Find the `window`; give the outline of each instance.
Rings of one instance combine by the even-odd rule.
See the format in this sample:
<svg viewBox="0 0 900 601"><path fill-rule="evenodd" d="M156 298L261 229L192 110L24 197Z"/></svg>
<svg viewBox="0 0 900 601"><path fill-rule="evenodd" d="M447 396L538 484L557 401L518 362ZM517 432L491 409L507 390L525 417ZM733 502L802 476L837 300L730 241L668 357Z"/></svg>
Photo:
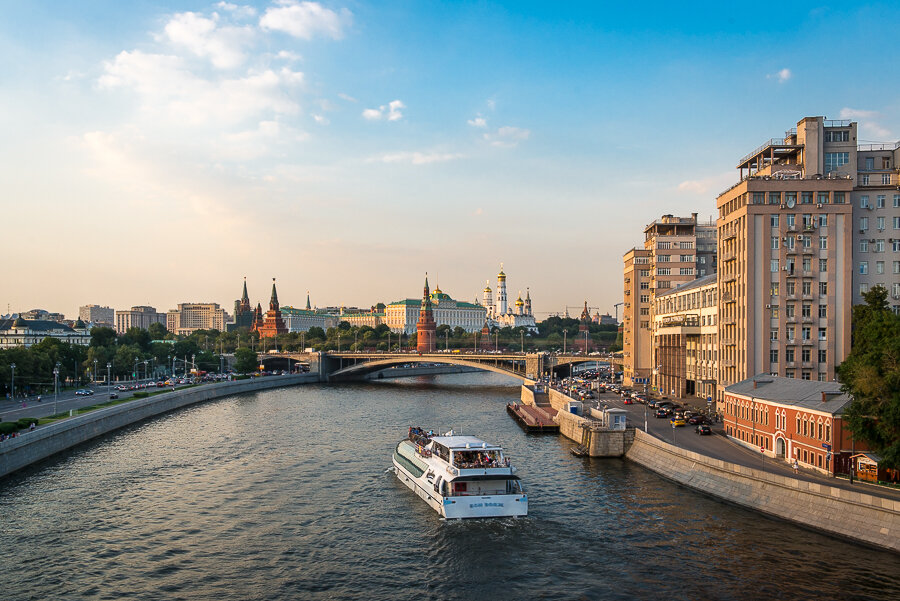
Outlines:
<svg viewBox="0 0 900 601"><path fill-rule="evenodd" d="M770 363L775 364L779 363L778 362L778 353L779 355L778 349L771 349L770 352Z"/></svg>
<svg viewBox="0 0 900 601"><path fill-rule="evenodd" d="M670 268L658 268L657 271L657 275L670 275Z"/></svg>
<svg viewBox="0 0 900 601"><path fill-rule="evenodd" d="M834 192L834 196L833 194L835 204L844 204L845 202L845 193L843 192Z"/></svg>
<svg viewBox="0 0 900 601"><path fill-rule="evenodd" d="M795 287L795 282L793 281L788 281L786 284L786 292L788 296L792 296L796 294Z"/></svg>
<svg viewBox="0 0 900 601"><path fill-rule="evenodd" d="M891 183L891 174L887 173L882 173L881 176L882 181L882 185L890 185Z"/></svg>
<svg viewBox="0 0 900 601"><path fill-rule="evenodd" d="M657 258L657 262L669 262L670 260L670 255L658 255Z"/></svg>
<svg viewBox="0 0 900 601"><path fill-rule="evenodd" d="M895 239L892 243L892 251L895 252L900 252L900 239Z"/></svg>
<svg viewBox="0 0 900 601"><path fill-rule="evenodd" d="M789 318L794 318L795 316L795 304L793 303L788 303L786 306L786 317Z"/></svg>
<svg viewBox="0 0 900 601"><path fill-rule="evenodd" d="M826 363L827 361L827 351L824 349L819 349L818 352L818 362L821 363Z"/></svg>
<svg viewBox="0 0 900 601"><path fill-rule="evenodd" d="M866 186L869 185L869 175L867 174L862 174L860 177L860 185Z"/></svg>
<svg viewBox="0 0 900 601"><path fill-rule="evenodd" d="M649 308L645 307L644 307L640 309L640 315L649 315Z"/></svg>
<svg viewBox="0 0 900 601"><path fill-rule="evenodd" d="M770 340L774 341L778 340L778 330L776 329L771 329L770 332Z"/></svg>
<svg viewBox="0 0 900 601"><path fill-rule="evenodd" d="M779 271L779 260L777 259L772 259L770 265L770 270L773 274L774 273Z"/></svg>
<svg viewBox="0 0 900 601"><path fill-rule="evenodd" d="M879 253L883 253L885 249L885 243L884 239L877 239L875 243L875 247L874 252Z"/></svg>
<svg viewBox="0 0 900 601"><path fill-rule="evenodd" d="M661 241L657 243L657 249L670 249L671 245L671 242L663 242Z"/></svg>
<svg viewBox="0 0 900 601"><path fill-rule="evenodd" d="M880 275L885 273L884 272L884 262L882 261L876 261L875 266L875 273Z"/></svg>
<svg viewBox="0 0 900 601"><path fill-rule="evenodd" d="M804 257L802 261L802 268L804 272L808 272L811 271L811 259L808 257Z"/></svg>
<svg viewBox="0 0 900 601"><path fill-rule="evenodd" d="M809 348L803 348L801 352L801 361L804 362L809 362L811 359L811 352Z"/></svg>
<svg viewBox="0 0 900 601"><path fill-rule="evenodd" d="M751 198L751 204L765 204L765 192L753 192Z"/></svg>
<svg viewBox="0 0 900 601"><path fill-rule="evenodd" d="M865 160L865 170L874 170L874 157L866 157Z"/></svg>
<svg viewBox="0 0 900 601"><path fill-rule="evenodd" d="M890 169L891 167L891 157L882 157L882 169Z"/></svg>
<svg viewBox="0 0 900 601"><path fill-rule="evenodd" d="M771 239L771 249L776 251L779 247L779 237L777 236L772 236Z"/></svg>
<svg viewBox="0 0 900 601"><path fill-rule="evenodd" d="M812 239L812 235L805 235L802 240L802 244L803 248L811 248Z"/></svg>
<svg viewBox="0 0 900 601"><path fill-rule="evenodd" d="M786 356L785 358L786 362L791 363L795 361L795 349L791 348L787 348L789 349L786 349Z"/></svg>
<svg viewBox="0 0 900 601"><path fill-rule="evenodd" d="M643 277L650 277L650 270L640 270L640 276Z"/></svg>
<svg viewBox="0 0 900 601"><path fill-rule="evenodd" d="M771 215L770 218L770 223L771 227L775 228L779 227L779 215Z"/></svg>
<svg viewBox="0 0 900 601"><path fill-rule="evenodd" d="M867 275L868 273L868 262L866 261L861 261L859 264L859 271L860 275Z"/></svg>
<svg viewBox="0 0 900 601"><path fill-rule="evenodd" d="M819 215L819 227L822 228L826 228L828 224L828 215L826 214L823 214Z"/></svg>
<svg viewBox="0 0 900 601"><path fill-rule="evenodd" d="M827 236L819 236L819 249L824 250L828 249L827 240Z"/></svg>
<svg viewBox="0 0 900 601"><path fill-rule="evenodd" d="M885 228L885 217L883 216L879 216L876 221L877 227L879 230L883 231Z"/></svg>
<svg viewBox="0 0 900 601"><path fill-rule="evenodd" d="M817 196L817 202L820 204L828 204L829 202L830 197L829 192L819 192Z"/></svg>
<svg viewBox="0 0 900 601"><path fill-rule="evenodd" d="M819 271L822 272L827 272L827 259L820 259L819 262Z"/></svg>
<svg viewBox="0 0 900 601"><path fill-rule="evenodd" d="M819 305L819 318L826 318L827 316L827 305Z"/></svg>
<svg viewBox="0 0 900 601"><path fill-rule="evenodd" d="M694 269L692 268L680 268L680 275L693 275L694 273Z"/></svg>
<svg viewBox="0 0 900 601"><path fill-rule="evenodd" d="M868 284L866 283L860 283L859 289L860 295L862 295L868 292L869 288Z"/></svg>
<svg viewBox="0 0 900 601"><path fill-rule="evenodd" d="M772 282L770 286L770 295L773 296L778 296L779 294L779 283L777 282Z"/></svg>
<svg viewBox="0 0 900 601"><path fill-rule="evenodd" d="M640 282L639 287L639 288L643 290L645 289L649 289L649 282Z"/></svg>
<svg viewBox="0 0 900 601"><path fill-rule="evenodd" d="M861 240L860 241L859 248L859 252L862 253L867 253L868 251L868 240L864 239L863 239Z"/></svg>
<svg viewBox="0 0 900 601"><path fill-rule="evenodd" d="M792 236L788 236L785 242L784 246L789 250L793 250L795 247L795 238Z"/></svg>
<svg viewBox="0 0 900 601"><path fill-rule="evenodd" d="M900 296L900 283L893 283L892 286L891 292L894 297Z"/></svg>
<svg viewBox="0 0 900 601"><path fill-rule="evenodd" d="M893 273L898 274L900 274L900 261L894 261L893 264Z"/></svg>
<svg viewBox="0 0 900 601"><path fill-rule="evenodd" d="M847 164L849 161L849 152L837 152L835 153L825 153L825 172L828 173L836 170L840 167Z"/></svg>
<svg viewBox="0 0 900 601"><path fill-rule="evenodd" d="M861 196L860 197L860 208L865 209L869 208L869 199L868 195L863 195Z"/></svg>
<svg viewBox="0 0 900 601"><path fill-rule="evenodd" d="M849 130L825 130L825 142L845 142L849 141Z"/></svg>
<svg viewBox="0 0 900 601"><path fill-rule="evenodd" d="M812 204L813 200L813 192L801 192L801 204ZM794 195L795 200L797 195Z"/></svg>
<svg viewBox="0 0 900 601"><path fill-rule="evenodd" d="M694 261L694 255L680 255L680 262L688 262L693 263Z"/></svg>
<svg viewBox="0 0 900 601"><path fill-rule="evenodd" d="M828 287L828 283L826 282L819 282L819 295L821 296L825 296L827 295Z"/></svg>
<svg viewBox="0 0 900 601"><path fill-rule="evenodd" d="M679 243L679 248L682 249L693 249L694 247L694 243L690 241L683 241Z"/></svg>
<svg viewBox="0 0 900 601"><path fill-rule="evenodd" d="M802 294L806 296L811 294L811 281L804 281L802 284Z"/></svg>
<svg viewBox="0 0 900 601"><path fill-rule="evenodd" d="M819 328L818 331L818 339L821 341L825 341L827 332L826 328Z"/></svg>
<svg viewBox="0 0 900 601"><path fill-rule="evenodd" d="M640 302L643 303L647 303L651 300L650 299L649 295L640 295Z"/></svg>
<svg viewBox="0 0 900 601"><path fill-rule="evenodd" d="M807 326L803 326L801 330L801 339L805 341L807 341L811 339L811 328Z"/></svg>
<svg viewBox="0 0 900 601"><path fill-rule="evenodd" d="M893 229L900 229L900 217L894 215L893 220Z"/></svg>
<svg viewBox="0 0 900 601"><path fill-rule="evenodd" d="M878 195L876 198L876 208L880 209L885 208L885 204L886 196L884 195Z"/></svg>
<svg viewBox="0 0 900 601"><path fill-rule="evenodd" d="M900 208L900 194L895 194L893 197L893 207L896 208Z"/></svg>
<svg viewBox="0 0 900 601"><path fill-rule="evenodd" d="M768 195L768 200L769 204L774 205L779 205L781 202L781 196L780 192L770 192ZM754 193L754 197L755 196L762 193Z"/></svg>
<svg viewBox="0 0 900 601"><path fill-rule="evenodd" d="M794 227L795 225L795 221L796 215L794 214L787 214L786 217L786 223L788 227Z"/></svg>
<svg viewBox="0 0 900 601"><path fill-rule="evenodd" d="M805 318L807 318L811 317L811 304L809 303L803 303L801 309L801 316Z"/></svg>

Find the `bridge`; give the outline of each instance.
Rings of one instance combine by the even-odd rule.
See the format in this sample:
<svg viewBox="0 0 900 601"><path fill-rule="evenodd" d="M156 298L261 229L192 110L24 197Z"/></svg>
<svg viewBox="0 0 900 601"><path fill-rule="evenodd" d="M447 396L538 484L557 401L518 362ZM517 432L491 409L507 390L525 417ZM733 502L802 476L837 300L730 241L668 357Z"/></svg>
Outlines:
<svg viewBox="0 0 900 601"><path fill-rule="evenodd" d="M440 352L420 354L416 352L332 352L272 353L260 356L261 364L270 366L274 364L288 365L292 362L302 362L310 365L310 370L318 372L322 381L349 381L365 379L372 374L393 367L416 364L439 364L464 366L497 373L526 381L536 380L548 374L566 375L572 365L609 360L602 357L570 354L466 352Z"/></svg>

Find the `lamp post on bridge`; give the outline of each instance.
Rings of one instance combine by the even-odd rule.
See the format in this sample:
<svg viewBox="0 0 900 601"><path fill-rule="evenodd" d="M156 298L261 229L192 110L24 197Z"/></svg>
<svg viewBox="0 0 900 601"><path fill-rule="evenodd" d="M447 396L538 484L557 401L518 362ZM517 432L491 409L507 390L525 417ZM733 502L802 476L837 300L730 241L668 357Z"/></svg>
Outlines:
<svg viewBox="0 0 900 601"><path fill-rule="evenodd" d="M97 378L97 368L98 360L94 358L93 363L94 367L93 372L93 379L96 384Z"/></svg>
<svg viewBox="0 0 900 601"><path fill-rule="evenodd" d="M565 330L564 328L564 336L563 355L567 354L566 353L567 333L567 332L566 328Z"/></svg>
<svg viewBox="0 0 900 601"><path fill-rule="evenodd" d="M524 355L524 330L520 330L520 353Z"/></svg>
<svg viewBox="0 0 900 601"><path fill-rule="evenodd" d="M58 387L59 363L57 363L53 370L54 378L54 415L58 414L57 413L58 397Z"/></svg>
<svg viewBox="0 0 900 601"><path fill-rule="evenodd" d="M449 330L445 330L445 349L448 353L449 351Z"/></svg>
<svg viewBox="0 0 900 601"><path fill-rule="evenodd" d="M10 364L11 372L11 397L14 401L15 399L15 394L14 379L16 366L15 362Z"/></svg>
<svg viewBox="0 0 900 601"><path fill-rule="evenodd" d="M109 396L110 392L110 376L111 364L109 361L106 366L107 368L107 396Z"/></svg>

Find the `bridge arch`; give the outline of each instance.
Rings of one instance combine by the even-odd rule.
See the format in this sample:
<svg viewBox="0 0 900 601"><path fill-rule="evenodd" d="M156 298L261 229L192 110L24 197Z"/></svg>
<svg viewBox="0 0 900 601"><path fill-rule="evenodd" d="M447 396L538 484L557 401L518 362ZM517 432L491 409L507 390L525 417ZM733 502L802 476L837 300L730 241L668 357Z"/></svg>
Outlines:
<svg viewBox="0 0 900 601"><path fill-rule="evenodd" d="M342 367L331 372L328 376L329 381L352 380L359 379L363 376L396 366L414 363L422 363L464 366L500 374L524 381L528 380L525 375L524 357L513 360L494 359L489 356L478 356L480 360L455 357L428 355L409 355L407 356L396 356L381 358L365 358L361 357L352 365ZM516 370L512 365L521 362L521 371ZM354 360L353 356L336 358L348 361ZM499 364L509 362L510 367L505 367Z"/></svg>

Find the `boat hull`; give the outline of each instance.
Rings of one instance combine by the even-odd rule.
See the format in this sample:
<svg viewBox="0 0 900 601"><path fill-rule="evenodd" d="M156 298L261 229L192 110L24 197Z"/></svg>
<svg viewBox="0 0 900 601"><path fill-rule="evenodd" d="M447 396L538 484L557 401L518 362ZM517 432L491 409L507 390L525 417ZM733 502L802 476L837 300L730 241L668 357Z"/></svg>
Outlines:
<svg viewBox="0 0 900 601"><path fill-rule="evenodd" d="M463 495L448 497L443 497L434 491L430 482L423 477L417 478L404 467L397 459L396 453L392 460L398 480L405 485L443 517L450 519L479 518L512 517L527 516L528 502L527 495L523 493L500 495Z"/></svg>

